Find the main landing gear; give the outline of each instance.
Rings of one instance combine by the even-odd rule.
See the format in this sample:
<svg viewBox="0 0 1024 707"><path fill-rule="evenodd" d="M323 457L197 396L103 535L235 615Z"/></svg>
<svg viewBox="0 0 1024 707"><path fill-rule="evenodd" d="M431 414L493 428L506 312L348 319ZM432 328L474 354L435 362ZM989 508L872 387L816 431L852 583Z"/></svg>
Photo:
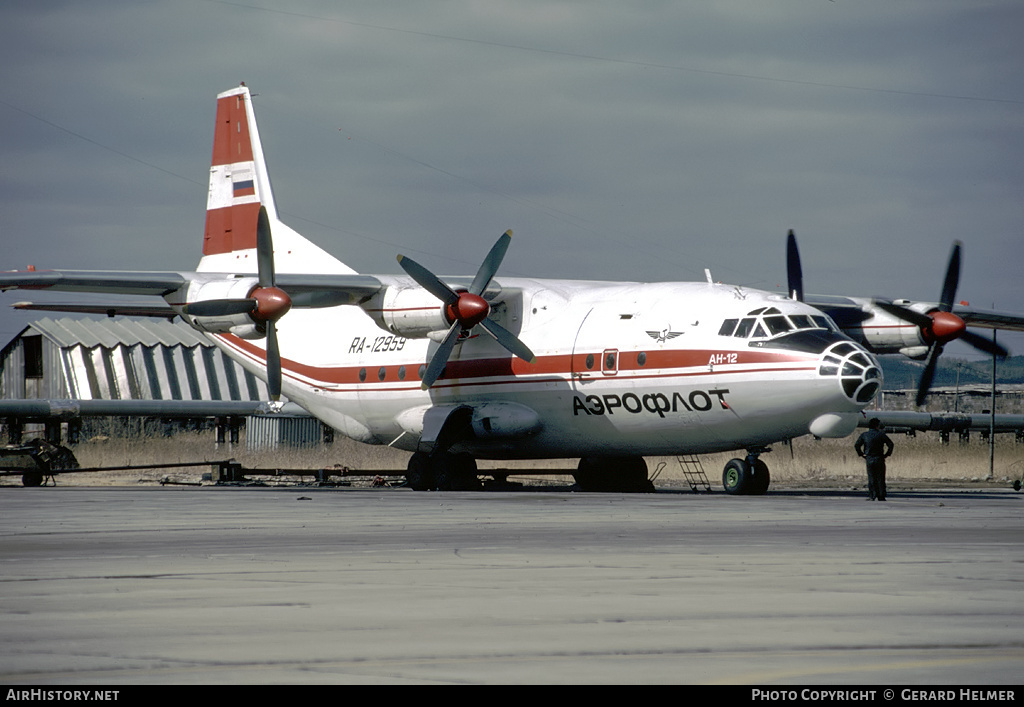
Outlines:
<svg viewBox="0 0 1024 707"><path fill-rule="evenodd" d="M453 491L477 490L482 487L477 475L477 467L475 459L468 455L444 452L434 455L423 452L417 452L412 455L407 465L406 483L408 487L418 491L430 490Z"/></svg>
<svg viewBox="0 0 1024 707"><path fill-rule="evenodd" d="M436 453L416 452L411 457L407 465L406 485L413 490L470 491L482 488L475 459L469 455L448 452ZM645 460L641 457L582 458L573 476L579 490L589 492L618 492L627 493L654 492L654 487L649 478Z"/></svg>
<svg viewBox="0 0 1024 707"><path fill-rule="evenodd" d="M573 476L578 488L582 491L638 493L654 492L653 483L649 480L647 466L643 457L603 457L599 458L581 458L577 471Z"/></svg>
<svg viewBox="0 0 1024 707"><path fill-rule="evenodd" d="M725 465L722 478L725 491L730 494L737 495L762 495L766 493L770 483L770 475L767 465L758 457L761 453L770 451L770 448L760 448L748 449L748 453L745 459L734 458Z"/></svg>

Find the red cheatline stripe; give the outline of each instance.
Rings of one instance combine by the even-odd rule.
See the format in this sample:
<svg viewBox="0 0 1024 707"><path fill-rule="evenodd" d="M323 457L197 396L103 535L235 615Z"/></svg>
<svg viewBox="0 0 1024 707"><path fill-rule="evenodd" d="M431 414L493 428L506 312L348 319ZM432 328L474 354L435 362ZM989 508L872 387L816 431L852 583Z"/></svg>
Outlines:
<svg viewBox="0 0 1024 707"><path fill-rule="evenodd" d="M588 370L585 365L586 353L566 354L539 357L533 365L514 357L463 361L450 361L445 374L434 387L449 387L554 382L567 381L574 373L587 373L591 380L614 377L603 375L599 367L601 352L594 352L595 368ZM371 386L390 391L418 389L418 369L425 362L417 361L379 365L332 367L318 367L284 359L282 365L284 373L293 379L321 387L348 385L364 388ZM711 370L687 371L681 369L706 367L712 355L729 352L699 351L682 351L647 352L647 363L643 366L636 364L636 351L620 355L620 361L626 358L629 365L620 365L618 373L627 373L630 380L712 375ZM722 370L722 364L716 364L714 375L812 370L816 368L816 359L782 353L756 352L739 352L736 365L791 364L771 367ZM261 364L265 362L265 350L232 335L217 335L230 347ZM405 380L399 380L398 371L403 365L406 370ZM409 387L394 387L396 383L414 383ZM383 380L377 375L381 367L386 371ZM365 371L364 380L360 379L360 371ZM484 380L501 377L504 380Z"/></svg>

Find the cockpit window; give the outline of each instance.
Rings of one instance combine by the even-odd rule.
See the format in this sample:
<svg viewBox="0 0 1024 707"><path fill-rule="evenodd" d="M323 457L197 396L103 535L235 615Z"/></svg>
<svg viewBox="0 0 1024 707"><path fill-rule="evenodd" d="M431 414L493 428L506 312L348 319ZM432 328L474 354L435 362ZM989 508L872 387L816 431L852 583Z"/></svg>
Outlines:
<svg viewBox="0 0 1024 707"><path fill-rule="evenodd" d="M756 320L751 317L746 317L741 320L733 335L733 336L741 338L747 338L750 334Z"/></svg>
<svg viewBox="0 0 1024 707"><path fill-rule="evenodd" d="M811 316L812 319L818 328L822 328L833 331L839 329L834 325L829 317L823 315L821 316Z"/></svg>
<svg viewBox="0 0 1024 707"><path fill-rule="evenodd" d="M784 315L775 307L755 309L742 319L725 319L720 329L719 335L740 338L764 338L775 337L795 331L802 331L820 329L836 332L838 329L827 316L799 314Z"/></svg>
<svg viewBox="0 0 1024 707"><path fill-rule="evenodd" d="M784 333L793 329L794 327L785 316L774 315L776 316L771 316L765 317L764 322L772 336Z"/></svg>

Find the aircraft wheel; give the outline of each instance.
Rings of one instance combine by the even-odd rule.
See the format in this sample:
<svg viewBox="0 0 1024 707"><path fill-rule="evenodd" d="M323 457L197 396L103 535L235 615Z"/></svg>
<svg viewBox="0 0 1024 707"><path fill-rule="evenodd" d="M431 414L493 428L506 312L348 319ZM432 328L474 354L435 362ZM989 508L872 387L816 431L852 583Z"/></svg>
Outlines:
<svg viewBox="0 0 1024 707"><path fill-rule="evenodd" d="M596 492L606 490L605 485L607 478L596 459L585 458L581 458L578 464L577 473L573 474L574 480L580 491L587 492Z"/></svg>
<svg viewBox="0 0 1024 707"><path fill-rule="evenodd" d="M447 491L466 491L477 490L481 487L477 474L477 467L475 459L467 455L451 455L445 454L436 460L436 477L438 490Z"/></svg>
<svg viewBox="0 0 1024 707"><path fill-rule="evenodd" d="M753 465L750 494L761 495L766 494L770 484L770 474L767 465L759 459Z"/></svg>
<svg viewBox="0 0 1024 707"><path fill-rule="evenodd" d="M647 465L643 457L634 457L623 460L620 469L621 489L627 492L654 492L654 484L649 480Z"/></svg>
<svg viewBox="0 0 1024 707"><path fill-rule="evenodd" d="M416 452L411 457L408 463L406 477L406 485L410 488L416 491L430 490L434 488L436 483L433 469L428 454L421 452Z"/></svg>
<svg viewBox="0 0 1024 707"><path fill-rule="evenodd" d="M44 474L39 471L29 471L22 474L22 482L24 487L37 487L41 486L44 480Z"/></svg>
<svg viewBox="0 0 1024 707"><path fill-rule="evenodd" d="M752 480L752 474L747 464L744 460L736 458L731 460L725 465L722 478L725 491L730 494L735 495L743 495L751 492Z"/></svg>
<svg viewBox="0 0 1024 707"><path fill-rule="evenodd" d="M649 478L646 463L643 457L627 457L623 458L582 458L579 463L577 473L572 476L581 491L590 492L653 492L654 488Z"/></svg>

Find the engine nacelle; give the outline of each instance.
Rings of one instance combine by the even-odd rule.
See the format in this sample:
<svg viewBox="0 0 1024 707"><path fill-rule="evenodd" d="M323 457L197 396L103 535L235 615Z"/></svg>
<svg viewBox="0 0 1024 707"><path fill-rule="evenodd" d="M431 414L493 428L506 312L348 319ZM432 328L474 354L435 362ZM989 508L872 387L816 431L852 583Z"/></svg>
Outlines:
<svg viewBox="0 0 1024 707"><path fill-rule="evenodd" d="M874 353L903 353L913 358L918 350L927 354L928 344L918 327L875 306L869 304L864 307L872 316L859 324L863 335L858 339L866 344ZM894 303L904 305L925 315L934 309L934 305L919 303L914 304L904 300L895 300Z"/></svg>
<svg viewBox="0 0 1024 707"><path fill-rule="evenodd" d="M247 313L226 315L206 316L181 315L185 320L195 328L208 333L230 333L244 339L259 339L266 336L266 327L258 323ZM191 283L187 295L187 304L213 300L240 300L248 298L259 282L257 278L251 277L216 279L204 282L198 281Z"/></svg>
<svg viewBox="0 0 1024 707"><path fill-rule="evenodd" d="M916 360L922 360L926 358L930 348L931 347L922 345L923 346L912 346L899 349L899 353L909 358Z"/></svg>
<svg viewBox="0 0 1024 707"><path fill-rule="evenodd" d="M434 295L419 287L388 286L381 295L375 298L363 306L378 326L394 334L407 338L427 338L431 333L447 331L452 326L443 313L444 306Z"/></svg>
<svg viewBox="0 0 1024 707"><path fill-rule="evenodd" d="M266 328L255 324L246 314L228 318L224 317L189 317L189 323L198 330L208 333L219 334L229 333L243 339L255 340L264 338L266 334ZM241 318L245 321L237 321Z"/></svg>

